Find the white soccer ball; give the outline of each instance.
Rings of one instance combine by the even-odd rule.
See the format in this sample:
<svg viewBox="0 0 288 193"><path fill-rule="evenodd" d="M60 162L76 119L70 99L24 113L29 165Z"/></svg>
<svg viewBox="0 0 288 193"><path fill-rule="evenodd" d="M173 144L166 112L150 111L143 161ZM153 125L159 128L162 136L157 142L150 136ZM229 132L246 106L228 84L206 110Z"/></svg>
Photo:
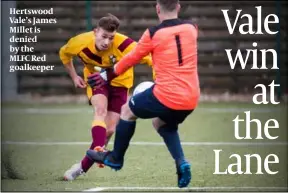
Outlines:
<svg viewBox="0 0 288 193"><path fill-rule="evenodd" d="M150 81L145 81L137 85L133 92L133 96L142 92L146 90L154 85L154 82Z"/></svg>

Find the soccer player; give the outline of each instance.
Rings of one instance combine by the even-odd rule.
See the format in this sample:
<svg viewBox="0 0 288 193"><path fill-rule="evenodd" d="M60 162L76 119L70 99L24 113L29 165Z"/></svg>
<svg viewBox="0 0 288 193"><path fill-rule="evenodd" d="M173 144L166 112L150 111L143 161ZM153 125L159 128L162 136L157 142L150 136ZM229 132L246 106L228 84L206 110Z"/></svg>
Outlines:
<svg viewBox="0 0 288 193"><path fill-rule="evenodd" d="M178 187L182 188L187 187L191 180L191 175L190 164L185 158L178 134L178 127L197 106L200 94L197 64L197 48L198 28L190 22L178 19L178 13L180 9L180 5L178 0L157 0L156 8L157 14L161 23L146 30L139 41L137 46L114 66L114 76L120 75L139 61L143 57L150 53L152 53L153 65L156 75L155 85L141 93L132 96L126 104L122 108L119 122L116 128L114 147L112 151L102 152L98 152L94 150L88 150L87 155L96 162L104 164L116 170L120 170L123 166L124 162L124 156L135 130L137 118L148 119L153 118L153 124L164 141L170 153L175 161L178 177ZM102 78L97 84L100 86L105 82ZM97 74L99 78L102 75Z"/></svg>
<svg viewBox="0 0 288 193"><path fill-rule="evenodd" d="M94 117L92 123L92 127L91 131L92 135L92 143L89 149L93 149L96 147L103 147L108 144L108 142L115 130L116 125L120 118L120 112L122 105L126 103L129 89L133 84L133 79L134 73L133 68L130 68L121 75L110 81L109 83L97 88L92 89L90 79L92 74L96 72L95 67L99 67L102 69L111 67L125 55L131 51L136 46L137 42L135 42L130 38L117 32L120 25L118 18L111 14L106 15L99 20L96 28L92 31L83 33L71 38L59 51L60 58L67 70L74 83L75 87L86 88L89 101L94 110ZM85 156L80 163L74 164L70 169L65 172L64 177L65 180L73 180L82 174L87 172L94 162ZM76 73L72 60L75 57L79 57L82 61L84 65L83 73L84 75L84 79ZM150 55L142 59L139 63L145 63L152 67L152 61Z"/></svg>

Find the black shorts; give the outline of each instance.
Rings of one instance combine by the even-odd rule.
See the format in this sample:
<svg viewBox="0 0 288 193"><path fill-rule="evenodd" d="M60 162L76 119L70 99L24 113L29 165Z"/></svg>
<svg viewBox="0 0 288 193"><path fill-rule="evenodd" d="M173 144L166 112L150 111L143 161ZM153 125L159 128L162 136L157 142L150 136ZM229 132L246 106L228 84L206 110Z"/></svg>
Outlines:
<svg viewBox="0 0 288 193"><path fill-rule="evenodd" d="M155 97L153 93L153 88L155 87L151 87L143 92L138 94L131 97L129 101L129 106L131 110L134 114L136 116L139 118L146 119L156 118L157 117L164 121L165 123L170 124L179 124L183 122L186 118L188 115L192 113L194 109L190 110L176 110L169 108L164 105Z"/></svg>

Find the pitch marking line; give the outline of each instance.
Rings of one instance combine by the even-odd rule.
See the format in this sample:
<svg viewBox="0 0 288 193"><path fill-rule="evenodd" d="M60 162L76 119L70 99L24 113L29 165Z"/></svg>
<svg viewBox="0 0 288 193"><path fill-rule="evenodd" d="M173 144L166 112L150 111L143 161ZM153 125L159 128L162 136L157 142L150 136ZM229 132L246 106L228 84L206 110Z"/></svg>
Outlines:
<svg viewBox="0 0 288 193"><path fill-rule="evenodd" d="M92 191L96 192L100 191L113 190L123 191L128 190L139 190L146 191L144 190L165 191L169 190L192 191L190 190L197 191L201 191L218 190L222 190L239 191L243 190L248 191L258 191L262 190L269 191L276 191L274 190L281 191L286 190L287 192L288 188L286 187L199 187L183 188L181 189L177 187L96 187L98 188L93 188L85 190L83 191Z"/></svg>
<svg viewBox="0 0 288 193"><path fill-rule="evenodd" d="M181 144L184 146L288 146L288 142L182 142ZM3 141L2 144L13 145L36 145L34 146L49 145L89 145L92 143L90 142L32 142L26 141L28 142L22 141ZM130 142L130 145L143 146L163 146L166 144L162 142ZM108 143L113 145L113 142Z"/></svg>
<svg viewBox="0 0 288 193"><path fill-rule="evenodd" d="M35 114L71 114L87 112L85 113L90 113L94 112L90 109L80 108L30 108L3 108L1 113L10 113L14 114L16 113ZM206 112L219 113L237 113L246 111L250 111L256 113L265 113L276 112L281 111L281 108L203 108L199 107L197 110Z"/></svg>

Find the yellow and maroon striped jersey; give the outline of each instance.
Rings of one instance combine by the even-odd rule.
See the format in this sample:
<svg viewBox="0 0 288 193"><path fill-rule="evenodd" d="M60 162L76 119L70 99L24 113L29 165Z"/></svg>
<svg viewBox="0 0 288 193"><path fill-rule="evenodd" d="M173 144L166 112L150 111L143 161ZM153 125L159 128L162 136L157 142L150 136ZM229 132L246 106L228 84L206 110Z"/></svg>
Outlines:
<svg viewBox="0 0 288 193"><path fill-rule="evenodd" d="M119 61L123 57L131 51L137 44L137 43L130 38L120 33L116 33L115 37L111 46L107 50L103 51L97 51L95 41L97 41L93 31L83 33L71 38L65 45L61 47L59 54L61 60L64 65L69 63L74 57L79 57L82 61L84 65L84 78L87 78L88 75L95 72L94 66L103 67L111 67ZM126 72L112 80L111 85L121 87L131 88L133 85L134 74L134 70L132 66ZM148 55L141 60L140 63L147 64L152 67L152 58Z"/></svg>

